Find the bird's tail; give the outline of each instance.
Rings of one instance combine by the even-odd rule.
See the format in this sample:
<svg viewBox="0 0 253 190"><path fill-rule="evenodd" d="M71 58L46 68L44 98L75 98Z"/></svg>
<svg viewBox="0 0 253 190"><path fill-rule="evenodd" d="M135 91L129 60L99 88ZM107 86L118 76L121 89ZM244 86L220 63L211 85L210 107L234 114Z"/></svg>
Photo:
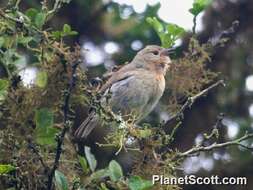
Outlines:
<svg viewBox="0 0 253 190"><path fill-rule="evenodd" d="M93 113L89 115L87 119L82 122L82 123L75 132L74 135L76 139L86 139L88 136L97 125L97 119L94 113Z"/></svg>

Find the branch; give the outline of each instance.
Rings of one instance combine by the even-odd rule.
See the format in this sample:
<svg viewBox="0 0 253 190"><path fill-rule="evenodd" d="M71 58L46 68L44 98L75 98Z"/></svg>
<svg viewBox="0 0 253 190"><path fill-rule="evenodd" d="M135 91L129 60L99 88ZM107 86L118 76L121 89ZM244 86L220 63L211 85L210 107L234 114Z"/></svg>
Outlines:
<svg viewBox="0 0 253 190"><path fill-rule="evenodd" d="M193 24L192 31L194 36L196 34L196 30L197 20L196 22L197 18L197 16L196 14L193 18Z"/></svg>
<svg viewBox="0 0 253 190"><path fill-rule="evenodd" d="M30 139L28 139L27 143L28 141L28 148L30 149L35 153L39 160L42 166L44 167L46 173L47 172L48 172L49 167L47 165L44 161L42 156L36 146L32 143Z"/></svg>
<svg viewBox="0 0 253 190"><path fill-rule="evenodd" d="M231 27L226 30L223 31L215 37L214 38L210 38L208 41L208 43L210 43L213 47L214 48L221 46L224 46L224 42L225 42L232 37L232 35L236 33L238 31L239 27L239 20L238 22L237 20L233 22ZM224 41L222 39L228 39Z"/></svg>
<svg viewBox="0 0 253 190"><path fill-rule="evenodd" d="M212 145L208 146L197 146L190 149L182 153L178 153L173 160L188 157L193 156L193 155L198 153L203 152L211 151L218 148L222 148L232 146L240 146L247 149L252 151L253 149L252 147L244 146L246 145L241 144L241 142L251 138L253 138L253 133L248 134L247 132L245 135L240 138L236 139L237 140L230 141L223 143L213 143Z"/></svg>
<svg viewBox="0 0 253 190"><path fill-rule="evenodd" d="M69 103L72 91L75 86L76 82L76 72L78 65L82 62L81 59L77 59L75 63L72 65L72 69L71 78L67 89L64 94L64 104L63 109L64 117L63 122L64 126L62 130L57 138L57 145L55 158L53 166L48 176L47 190L51 190L52 189L53 179L55 172L55 171L58 167L62 151L62 147L64 140L65 135L68 130L70 126L71 122L69 119Z"/></svg>
<svg viewBox="0 0 253 190"><path fill-rule="evenodd" d="M192 97L189 97L187 100L183 105L180 110L167 121L163 127L165 127L172 121L176 119L182 120L184 115L185 110L191 107L196 101L197 100L201 97L207 95L208 92L214 88L215 88L220 85L226 86L225 85L225 84L223 80L220 80L210 86L199 93Z"/></svg>
<svg viewBox="0 0 253 190"><path fill-rule="evenodd" d="M203 134L204 138L203 142L209 140L214 137L217 139L218 139L219 135L219 129L221 125L222 127L222 122L224 118L224 114L222 113L220 113L217 118L215 125L214 125L212 130L210 134L205 133Z"/></svg>
<svg viewBox="0 0 253 190"><path fill-rule="evenodd" d="M5 19L10 20L18 24L24 24L24 20L21 18L18 19L10 16L4 12L4 11L0 9L0 16L4 18Z"/></svg>
<svg viewBox="0 0 253 190"><path fill-rule="evenodd" d="M55 0L55 2L52 9L49 11L48 10L47 17L47 18L54 15L57 11L58 12L59 9L61 9L64 3L68 3L69 2L65 2L62 0Z"/></svg>
<svg viewBox="0 0 253 190"><path fill-rule="evenodd" d="M7 14L1 9L0 10L0 17L5 18L3 19L9 20L16 23L19 26L23 26L29 31L37 32L38 33L42 35L44 35L43 31L40 30L36 27L27 23L24 17L22 16L17 17L19 18L13 17Z"/></svg>

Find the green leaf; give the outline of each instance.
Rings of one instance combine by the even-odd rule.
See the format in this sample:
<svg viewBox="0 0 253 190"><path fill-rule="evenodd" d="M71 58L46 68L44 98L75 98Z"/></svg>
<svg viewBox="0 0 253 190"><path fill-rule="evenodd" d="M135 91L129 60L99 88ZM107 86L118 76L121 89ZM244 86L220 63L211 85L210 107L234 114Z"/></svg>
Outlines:
<svg viewBox="0 0 253 190"><path fill-rule="evenodd" d="M185 32L184 28L181 27L175 24L172 24L170 23L166 25L166 32L162 39L162 41L163 47L168 48L174 45L175 45L176 40L180 39L185 33Z"/></svg>
<svg viewBox="0 0 253 190"><path fill-rule="evenodd" d="M55 128L53 128L54 121L53 114L49 109L45 108L40 108L42 109L36 110L35 115L36 131L35 129L36 141L41 145L54 145L55 143L55 136L58 131L59 133L59 130Z"/></svg>
<svg viewBox="0 0 253 190"><path fill-rule="evenodd" d="M27 44L33 40L33 37L19 37L18 39L18 43L23 45L25 46L29 45Z"/></svg>
<svg viewBox="0 0 253 190"><path fill-rule="evenodd" d="M96 180L102 179L106 177L109 177L110 174L108 169L102 169L98 170L95 172L91 174L90 179L91 181Z"/></svg>
<svg viewBox="0 0 253 190"><path fill-rule="evenodd" d="M145 20L152 26L153 26L153 27L157 33L161 33L164 32L164 28L162 24L159 22L157 18L153 17L154 18L149 17Z"/></svg>
<svg viewBox="0 0 253 190"><path fill-rule="evenodd" d="M79 33L75 31L72 31L67 34L69 36L77 35Z"/></svg>
<svg viewBox="0 0 253 190"><path fill-rule="evenodd" d="M185 32L184 28L181 27L175 24L167 24L167 29L168 33L175 37L177 37L177 38L182 36Z"/></svg>
<svg viewBox="0 0 253 190"><path fill-rule="evenodd" d="M31 9L26 10L25 15L31 19L31 20L35 20L36 15L38 14L38 10L34 8L29 8Z"/></svg>
<svg viewBox="0 0 253 190"><path fill-rule="evenodd" d="M123 177L123 174L121 166L114 160L112 160L109 164L109 168L110 176L111 180L115 182L119 180L119 179Z"/></svg>
<svg viewBox="0 0 253 190"><path fill-rule="evenodd" d="M75 31L72 31L71 26L67 24L64 24L62 31L53 31L52 34L53 37L58 40L64 37L69 36L76 35L79 33Z"/></svg>
<svg viewBox="0 0 253 190"><path fill-rule="evenodd" d="M89 170L88 164L85 158L81 156L78 156L78 159L84 173L85 174L86 174L90 171Z"/></svg>
<svg viewBox="0 0 253 190"><path fill-rule="evenodd" d="M41 128L45 128L52 127L53 125L53 113L47 108L42 108L38 110L36 110L35 117L36 127Z"/></svg>
<svg viewBox="0 0 253 190"><path fill-rule="evenodd" d="M4 37L0 37L0 48L3 47L3 46L5 42L5 38Z"/></svg>
<svg viewBox="0 0 253 190"><path fill-rule="evenodd" d="M26 16L30 19L31 23L40 29L41 29L44 24L45 24L46 20L46 14L43 12L39 12L39 10L33 8L29 8L31 9L28 9L25 13Z"/></svg>
<svg viewBox="0 0 253 190"><path fill-rule="evenodd" d="M128 187L129 185L130 190L146 190L150 189L153 185L151 181L147 180L140 179L142 178L138 176L133 176L129 179L128 183Z"/></svg>
<svg viewBox="0 0 253 190"><path fill-rule="evenodd" d="M64 34L60 31L54 31L53 30L52 35L54 38L60 40L58 39L62 39L61 38L63 35Z"/></svg>
<svg viewBox="0 0 253 190"><path fill-rule="evenodd" d="M195 16L196 16L208 7L212 2L212 0L194 0L193 7L188 11Z"/></svg>
<svg viewBox="0 0 253 190"><path fill-rule="evenodd" d="M138 137L145 138L147 138L151 136L152 134L152 130L150 129L141 129L139 130L138 131Z"/></svg>
<svg viewBox="0 0 253 190"><path fill-rule="evenodd" d="M68 190L68 183L67 179L64 174L57 170L55 172L55 179L56 189L59 190Z"/></svg>
<svg viewBox="0 0 253 190"><path fill-rule="evenodd" d="M92 172L93 171L94 172L96 168L97 164L97 159L96 161L95 157L91 152L89 147L85 146L85 155L88 162L89 166Z"/></svg>
<svg viewBox="0 0 253 190"><path fill-rule="evenodd" d="M47 72L43 71L42 71L38 73L36 77L36 81L35 82L37 86L41 88L45 88L47 84L48 78Z"/></svg>
<svg viewBox="0 0 253 190"><path fill-rule="evenodd" d="M109 190L106 186L106 184L105 183L101 183L100 186L99 190Z"/></svg>
<svg viewBox="0 0 253 190"><path fill-rule="evenodd" d="M16 167L13 166L9 164L0 164L0 175L9 173L10 172L16 170Z"/></svg>
<svg viewBox="0 0 253 190"><path fill-rule="evenodd" d="M1 79L0 80L0 102L4 100L8 92L9 82L9 81Z"/></svg>
<svg viewBox="0 0 253 190"><path fill-rule="evenodd" d="M14 60L13 63L15 65L19 65L19 67L25 67L27 62L27 60L25 56L26 55L18 55L16 58L15 62Z"/></svg>
<svg viewBox="0 0 253 190"><path fill-rule="evenodd" d="M75 31L72 31L71 27L67 24L64 24L63 29L63 31L61 33L62 37L67 36L73 35L77 35L79 33Z"/></svg>
<svg viewBox="0 0 253 190"><path fill-rule="evenodd" d="M67 33L71 32L71 28L68 24L64 24L63 28L63 32L66 33Z"/></svg>
<svg viewBox="0 0 253 190"><path fill-rule="evenodd" d="M22 56L19 54L18 53L15 49L10 48L8 49L4 52L2 52L2 59L1 61L5 64L3 65L7 68L8 72L9 75L14 74L15 74L17 70L17 66L14 64L18 63L19 65L20 61L19 59L22 59Z"/></svg>
<svg viewBox="0 0 253 190"><path fill-rule="evenodd" d="M181 37L185 32L185 30L181 27L175 24L168 24L160 22L157 18L153 17L154 18L148 17L146 20L154 29L160 38L162 47L166 48L170 48L171 46L175 45L175 41Z"/></svg>
<svg viewBox="0 0 253 190"><path fill-rule="evenodd" d="M34 19L35 26L37 26L40 30L42 27L45 23L46 19L46 15L43 13L42 12L38 13L35 17L35 21Z"/></svg>
<svg viewBox="0 0 253 190"><path fill-rule="evenodd" d="M37 128L39 129L36 128L36 142L41 145L52 145L54 146L56 144L55 139L56 134L60 131L59 130L55 128L51 127L46 128L48 129Z"/></svg>

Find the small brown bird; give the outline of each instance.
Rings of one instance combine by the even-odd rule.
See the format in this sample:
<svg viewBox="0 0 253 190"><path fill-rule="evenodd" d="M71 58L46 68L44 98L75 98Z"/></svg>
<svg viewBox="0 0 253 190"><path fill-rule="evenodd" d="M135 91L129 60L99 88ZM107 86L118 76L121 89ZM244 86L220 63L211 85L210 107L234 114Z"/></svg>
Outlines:
<svg viewBox="0 0 253 190"><path fill-rule="evenodd" d="M110 92L110 99L106 101L102 100L103 105L106 102L110 107L112 111L116 114L120 114L123 118L132 114L134 115L135 121L136 124L148 115L153 109L156 105L163 94L165 87L165 79L164 77L171 61L169 57L170 50L154 45L149 45L137 53L137 54L131 62L112 74L108 81L102 86L99 92L105 96ZM91 132L96 126L101 126L101 120L98 115L93 111L86 119L78 128L75 132L75 137L78 139L85 139Z"/></svg>

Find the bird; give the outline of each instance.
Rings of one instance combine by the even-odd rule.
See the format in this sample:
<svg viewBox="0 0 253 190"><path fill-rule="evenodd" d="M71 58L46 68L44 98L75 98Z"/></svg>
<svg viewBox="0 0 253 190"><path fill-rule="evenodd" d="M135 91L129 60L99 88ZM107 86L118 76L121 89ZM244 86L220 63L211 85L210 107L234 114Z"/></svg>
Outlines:
<svg viewBox="0 0 253 190"><path fill-rule="evenodd" d="M156 45L148 45L138 52L131 62L125 65L118 70L112 73L107 81L100 89L98 92L103 97L101 100L102 104L108 105L114 114L122 116L123 119L130 115L134 115L134 123L137 124L141 121L152 111L159 101L163 94L165 89L165 78L166 72L170 66L171 60L169 55L172 53L171 49L167 49ZM93 110L77 129L74 133L75 139L86 139L94 129L94 128L102 125L101 117ZM109 100L105 97L110 93Z"/></svg>

